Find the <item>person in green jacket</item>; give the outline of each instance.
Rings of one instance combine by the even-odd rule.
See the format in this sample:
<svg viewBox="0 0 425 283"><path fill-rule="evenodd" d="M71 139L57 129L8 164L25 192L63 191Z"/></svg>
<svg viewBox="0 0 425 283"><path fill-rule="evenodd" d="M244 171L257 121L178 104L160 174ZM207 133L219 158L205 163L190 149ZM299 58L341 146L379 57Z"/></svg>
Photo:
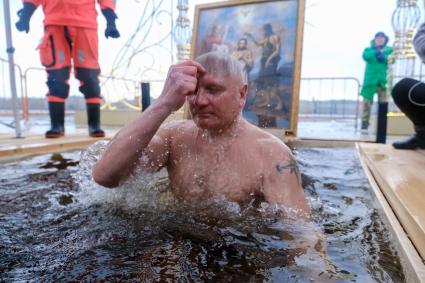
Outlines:
<svg viewBox="0 0 425 283"><path fill-rule="evenodd" d="M361 92L363 99L362 121L361 128L364 131L368 131L369 123L374 94L378 92L378 100L382 102L385 98L387 78L386 80L388 65L388 59L393 49L387 45L389 39L387 35L382 32L376 33L374 38L371 42L371 46L364 49L362 56L366 63L365 75Z"/></svg>

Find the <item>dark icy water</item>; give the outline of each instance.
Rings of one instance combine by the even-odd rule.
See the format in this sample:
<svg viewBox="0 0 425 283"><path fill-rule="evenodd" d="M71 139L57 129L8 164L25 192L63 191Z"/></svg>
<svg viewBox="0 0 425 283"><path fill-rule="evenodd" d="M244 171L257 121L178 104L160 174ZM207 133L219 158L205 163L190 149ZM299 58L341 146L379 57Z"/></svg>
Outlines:
<svg viewBox="0 0 425 283"><path fill-rule="evenodd" d="M167 186L167 180L164 172L154 176L138 175L115 191L96 186L90 179L90 170L100 149L99 144L82 153L78 152L38 156L26 160L0 165L0 282L92 282L96 281L119 282L310 282L310 278L320 278L334 282L405 282L399 261L388 238L388 234L372 204L368 183L353 148L335 148L331 149L309 148L295 150L303 175L303 184L313 210L313 220L326 236L326 265L323 258L299 248L299 236L304 228L302 224L280 220L279 215L264 203L255 203L243 208L236 204L219 199L197 204L182 203L174 199Z"/></svg>

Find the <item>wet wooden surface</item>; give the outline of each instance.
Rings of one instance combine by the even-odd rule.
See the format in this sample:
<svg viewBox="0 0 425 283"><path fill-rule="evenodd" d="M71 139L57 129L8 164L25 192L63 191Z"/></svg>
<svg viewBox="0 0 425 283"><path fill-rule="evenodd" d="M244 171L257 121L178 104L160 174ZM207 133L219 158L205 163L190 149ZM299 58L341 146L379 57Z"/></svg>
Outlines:
<svg viewBox="0 0 425 283"><path fill-rule="evenodd" d="M47 139L43 135L37 134L27 134L22 138L16 138L12 135L0 134L0 162L2 162L17 159L36 154L40 154L54 152L60 152L84 148L103 138L90 138L86 132L78 132L76 133L66 134L63 138ZM109 139L113 137L117 131L115 130L107 130L105 139Z"/></svg>
<svg viewBox="0 0 425 283"><path fill-rule="evenodd" d="M372 172L370 167L366 163L368 159L367 151L363 149L369 146L358 143L356 145L359 155L361 164L370 183L372 196L375 204L381 216L381 218L389 232L390 240L396 249L402 265L406 279L406 283L415 282L425 283L425 264L399 220L383 193L381 188L374 176L379 172Z"/></svg>
<svg viewBox="0 0 425 283"><path fill-rule="evenodd" d="M369 168L380 189L390 205L404 229L416 248L422 259L425 259L425 150L396 150L390 145L360 143L359 148L360 154Z"/></svg>

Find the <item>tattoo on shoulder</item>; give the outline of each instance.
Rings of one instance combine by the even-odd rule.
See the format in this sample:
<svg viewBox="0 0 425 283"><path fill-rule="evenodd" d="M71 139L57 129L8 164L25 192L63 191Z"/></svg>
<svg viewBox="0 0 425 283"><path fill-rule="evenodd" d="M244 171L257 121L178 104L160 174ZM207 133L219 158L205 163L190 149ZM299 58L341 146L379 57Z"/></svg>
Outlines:
<svg viewBox="0 0 425 283"><path fill-rule="evenodd" d="M282 174L288 171L292 174L296 174L297 178L298 178L300 172L299 169L297 162L293 159L292 159L287 162L280 162L276 164L276 170L281 174Z"/></svg>

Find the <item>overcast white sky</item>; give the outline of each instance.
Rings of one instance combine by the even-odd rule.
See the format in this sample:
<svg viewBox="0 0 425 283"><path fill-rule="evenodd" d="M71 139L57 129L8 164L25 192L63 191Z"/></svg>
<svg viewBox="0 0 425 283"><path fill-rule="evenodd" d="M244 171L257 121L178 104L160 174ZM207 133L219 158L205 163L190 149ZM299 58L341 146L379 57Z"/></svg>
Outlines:
<svg viewBox="0 0 425 283"><path fill-rule="evenodd" d="M302 77L345 76L353 76L363 80L364 63L361 57L362 52L377 31L383 31L390 36L390 45L393 41L393 32L391 26L391 16L395 8L397 0L307 0L305 20L302 67ZM122 37L117 40L107 40L102 36L105 24L103 17L99 17L99 28L101 66L105 74L110 68L115 54L124 44L129 35L125 30L134 30L134 22L137 18L137 4L140 11L144 1L124 0L117 3L118 24ZM14 25L17 19L16 13L21 6L20 1L14 0L10 2L11 7L13 38L15 49L15 62L24 68L32 66L40 67L38 53L35 49L42 35L42 16L41 9L32 17L30 34L16 32ZM4 28L3 2L1 0L0 11L0 57L7 58ZM209 2L218 2L211 0L190 0L191 9L188 14L193 17L194 5ZM1 73L4 68L0 68Z"/></svg>

